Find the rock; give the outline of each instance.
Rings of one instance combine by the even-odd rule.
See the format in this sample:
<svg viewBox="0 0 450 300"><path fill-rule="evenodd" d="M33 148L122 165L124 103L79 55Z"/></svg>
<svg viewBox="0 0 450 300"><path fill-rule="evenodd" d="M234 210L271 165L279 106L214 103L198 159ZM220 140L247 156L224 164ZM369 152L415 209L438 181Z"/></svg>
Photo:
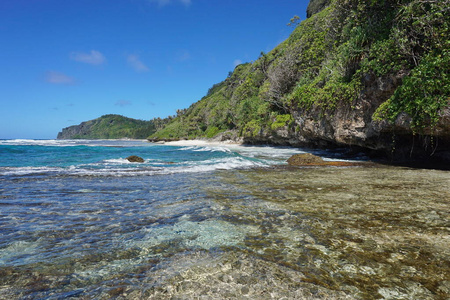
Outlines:
<svg viewBox="0 0 450 300"><path fill-rule="evenodd" d="M321 158L310 153L305 153L303 154L296 154L291 157L287 160L288 164L292 166L329 166L340 167L361 166L368 166L372 164L368 162L360 162L338 161L326 161Z"/></svg>
<svg viewBox="0 0 450 300"><path fill-rule="evenodd" d="M138 156L133 155L126 158L129 162L134 162L143 163L144 161L144 159Z"/></svg>
<svg viewBox="0 0 450 300"><path fill-rule="evenodd" d="M290 157L287 161L289 165L298 166L308 165L312 165L323 164L324 162L322 158L314 155L310 153L305 153L303 154L296 154Z"/></svg>
<svg viewBox="0 0 450 300"><path fill-rule="evenodd" d="M152 143L156 143L163 144L167 142L172 142L181 140L178 138L148 138L147 140Z"/></svg>

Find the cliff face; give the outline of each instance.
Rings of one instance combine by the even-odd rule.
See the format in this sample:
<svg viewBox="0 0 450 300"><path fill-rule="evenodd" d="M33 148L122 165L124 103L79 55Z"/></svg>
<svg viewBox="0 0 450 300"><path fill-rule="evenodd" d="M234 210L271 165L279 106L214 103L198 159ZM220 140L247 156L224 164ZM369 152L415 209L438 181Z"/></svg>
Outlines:
<svg viewBox="0 0 450 300"><path fill-rule="evenodd" d="M118 115L105 115L99 118L81 123L81 124L72 126L62 129L62 131L57 134L57 139L115 139L124 138L143 139L156 131L152 121L145 121L128 118Z"/></svg>
<svg viewBox="0 0 450 300"><path fill-rule="evenodd" d="M381 1L346 0L312 0L308 7L308 19L303 21L293 32L289 38L269 53L262 53L258 61L237 66L233 73L224 81L213 86L205 97L187 109L180 112L177 118L153 135L152 139L210 137L239 139L249 143L265 143L316 147L357 146L372 150L397 159L406 159L436 156L443 158L450 157L450 124L449 120L450 102L450 27L449 0L437 1L409 0Z"/></svg>
<svg viewBox="0 0 450 300"><path fill-rule="evenodd" d="M416 132L411 127L412 119L407 113L400 113L392 123L386 120L374 120L373 115L384 101L392 96L401 81L401 76L382 78L372 78L368 76L365 88L352 103L342 103L332 114L324 115L322 109L315 107L308 110L292 110L295 126L288 130L289 144L317 146L322 147L345 146L356 146L368 149L395 160L405 160L432 157L450 162L450 110L448 106L439 110L439 120L432 126L427 126L421 129L420 134Z"/></svg>
<svg viewBox="0 0 450 300"><path fill-rule="evenodd" d="M61 132L58 133L57 138L58 139L75 139L75 138L87 135L89 133L89 129L90 127L88 122L84 122L78 125L74 125L69 127L63 128Z"/></svg>

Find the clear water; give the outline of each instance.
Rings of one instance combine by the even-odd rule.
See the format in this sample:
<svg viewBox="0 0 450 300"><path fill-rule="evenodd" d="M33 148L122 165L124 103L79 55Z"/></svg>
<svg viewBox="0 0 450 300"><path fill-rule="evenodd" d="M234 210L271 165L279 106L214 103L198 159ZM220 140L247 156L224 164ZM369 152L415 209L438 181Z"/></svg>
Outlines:
<svg viewBox="0 0 450 300"><path fill-rule="evenodd" d="M372 165L348 167L289 168L284 160L301 149L261 147L181 147L157 145L139 141L45 141L9 140L0 142L0 299L198 299L438 299L446 299L450 293L450 172L407 169ZM145 164L129 163L125 158L131 154L145 158Z"/></svg>

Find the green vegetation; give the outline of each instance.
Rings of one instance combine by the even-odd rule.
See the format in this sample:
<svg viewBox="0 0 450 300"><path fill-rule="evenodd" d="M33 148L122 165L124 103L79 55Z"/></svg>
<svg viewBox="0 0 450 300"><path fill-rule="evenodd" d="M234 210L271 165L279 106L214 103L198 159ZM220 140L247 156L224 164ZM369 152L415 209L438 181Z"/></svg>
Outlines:
<svg viewBox="0 0 450 300"><path fill-rule="evenodd" d="M57 137L61 139L115 139L124 138L143 139L156 131L156 126L154 121L145 121L128 118L123 116L110 114L111 115L105 115L99 118L82 123L79 125L72 126L64 129Z"/></svg>
<svg viewBox="0 0 450 300"><path fill-rule="evenodd" d="M308 5L307 10L307 16L308 18L324 9L327 5L329 5L331 1L329 0L311 0Z"/></svg>
<svg viewBox="0 0 450 300"><path fill-rule="evenodd" d="M288 114L284 115L277 115L274 122L271 124L271 128L272 130L276 130L292 124L293 120L292 116Z"/></svg>
<svg viewBox="0 0 450 300"><path fill-rule="evenodd" d="M439 118L439 111L450 103L450 15L449 11L450 1L411 1L399 10L397 26L392 31L391 36L396 42L397 48L395 53L390 49L394 46L386 47L391 54L397 56L397 62L408 63L411 69L409 75L404 78L403 83L388 100L378 110L374 116L379 119L384 118L393 121L402 112L407 113L412 119L412 126L414 130L419 131L428 126L435 126ZM392 70L399 66L392 65Z"/></svg>
<svg viewBox="0 0 450 300"><path fill-rule="evenodd" d="M412 116L412 126L414 130L420 130L428 126L435 126L439 119L439 111L449 103L450 87L450 74L449 70L450 62L450 51L444 51L442 55L429 55L423 58L421 64L411 71L410 75L404 79L403 85L398 88L390 99L381 105L374 115L375 118L380 119L387 118L393 122L398 114L405 111L409 116Z"/></svg>
<svg viewBox="0 0 450 300"><path fill-rule="evenodd" d="M306 114L310 111L319 112L320 117L333 116L337 110L345 108L350 110L361 95L367 92L367 78L373 78L372 82L383 79L398 78L390 90L385 91L377 101L384 102L375 113L375 119L394 122L399 114L406 113L411 117L413 130L420 132L421 128L432 126L438 121L440 109L449 105L450 93L450 63L449 0L434 1L430 0L337 0L323 1L317 0L310 3L310 17L299 24L288 39L268 53L264 53L254 62L239 65L225 80L213 86L205 97L187 109L150 137L156 139L210 137L232 129L243 139L275 134L281 129L295 130L293 115L299 112ZM293 17L291 24L297 23L298 18Z"/></svg>

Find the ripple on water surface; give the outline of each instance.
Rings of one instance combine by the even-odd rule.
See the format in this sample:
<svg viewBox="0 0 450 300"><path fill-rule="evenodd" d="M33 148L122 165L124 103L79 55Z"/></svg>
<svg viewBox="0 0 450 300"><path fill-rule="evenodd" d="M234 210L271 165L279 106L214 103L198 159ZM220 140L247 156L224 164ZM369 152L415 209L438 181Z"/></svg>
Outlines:
<svg viewBox="0 0 450 300"><path fill-rule="evenodd" d="M0 298L60 298L105 299L119 297L131 299L148 298L162 299L207 297L214 299L282 299L322 298L327 299L447 299L450 293L450 238L449 231L450 209L449 172L387 167L359 167L345 168L328 167L308 168L285 168L227 171L187 175L179 174L117 178L84 178L76 177L28 178L2 187L0 219Z"/></svg>

